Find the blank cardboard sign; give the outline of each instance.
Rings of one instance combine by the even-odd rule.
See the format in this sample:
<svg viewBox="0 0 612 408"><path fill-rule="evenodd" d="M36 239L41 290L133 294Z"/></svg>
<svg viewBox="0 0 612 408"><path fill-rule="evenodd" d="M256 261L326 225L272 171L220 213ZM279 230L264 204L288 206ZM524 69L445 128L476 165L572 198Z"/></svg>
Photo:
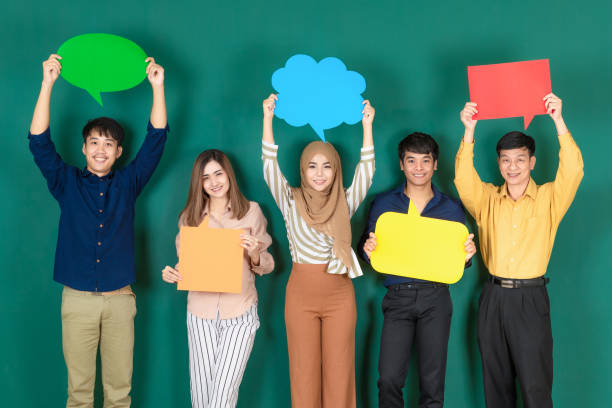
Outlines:
<svg viewBox="0 0 612 408"><path fill-rule="evenodd" d="M467 67L469 85L470 101L477 103L478 113L472 117L478 120L524 116L524 126L526 130L535 115L546 114L546 110L543 97L551 92L549 59L537 60Z"/></svg>
<svg viewBox="0 0 612 408"><path fill-rule="evenodd" d="M243 248L240 246L242 230L215 228L209 228L208 217L206 217L202 223L197 227L184 226L180 228L179 262L182 279L177 284L177 290L184 290L214 292L241 293L242 287Z"/></svg>
<svg viewBox="0 0 612 408"><path fill-rule="evenodd" d="M466 253L464 244L469 234L468 230L462 223L419 216L418 211L410 201L408 214L391 212L384 213L378 218L375 230L377 246L370 259L372 267L377 271L381 273L419 279L450 284L454 283L461 279L464 270Z"/></svg>

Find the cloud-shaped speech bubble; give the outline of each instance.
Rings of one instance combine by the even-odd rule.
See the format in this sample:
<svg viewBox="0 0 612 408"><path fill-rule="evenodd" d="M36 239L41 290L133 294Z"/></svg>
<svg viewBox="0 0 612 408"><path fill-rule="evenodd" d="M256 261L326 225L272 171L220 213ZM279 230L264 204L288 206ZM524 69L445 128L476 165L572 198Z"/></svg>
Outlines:
<svg viewBox="0 0 612 408"><path fill-rule="evenodd" d="M350 125L357 123L362 119L363 99L361 95L366 89L365 78L355 71L348 71L345 65L340 59L333 57L324 58L318 64L314 58L307 55L297 54L288 59L284 67L276 70L272 76L272 85L278 93L278 99L275 110L275 116L285 120L289 124L297 127L309 124L321 139L325 141L324 130L336 127L344 122Z"/></svg>
<svg viewBox="0 0 612 408"><path fill-rule="evenodd" d="M464 245L469 233L463 223L420 216L411 200L408 213L385 212L378 218L375 230L377 245L370 258L371 264L374 269L381 273L401 276L451 284L461 279L464 270L466 253Z"/></svg>
<svg viewBox="0 0 612 408"><path fill-rule="evenodd" d="M146 76L146 53L135 43L122 37L110 34L98 33L78 35L69 39L60 46L58 53L62 58L61 62L62 66L61 75L66 81L75 86L85 90L102 106L101 92L114 92L129 89L139 84Z"/></svg>

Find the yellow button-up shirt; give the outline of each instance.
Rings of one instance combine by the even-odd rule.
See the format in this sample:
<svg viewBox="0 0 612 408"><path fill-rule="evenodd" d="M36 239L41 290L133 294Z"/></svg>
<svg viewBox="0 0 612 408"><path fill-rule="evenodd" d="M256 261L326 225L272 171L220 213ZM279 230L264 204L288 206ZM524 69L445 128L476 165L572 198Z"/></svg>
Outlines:
<svg viewBox="0 0 612 408"><path fill-rule="evenodd" d="M492 275L505 278L528 279L543 276L546 271L559 223L571 204L584 174L582 155L570 133L558 135L560 144L559 165L555 180L539 186L531 179L525 192L521 198L515 201L508 195L506 184L499 186L482 182L473 164L473 143L469 144L462 142L456 157L454 182L463 203L478 225L480 248L485 265Z"/></svg>

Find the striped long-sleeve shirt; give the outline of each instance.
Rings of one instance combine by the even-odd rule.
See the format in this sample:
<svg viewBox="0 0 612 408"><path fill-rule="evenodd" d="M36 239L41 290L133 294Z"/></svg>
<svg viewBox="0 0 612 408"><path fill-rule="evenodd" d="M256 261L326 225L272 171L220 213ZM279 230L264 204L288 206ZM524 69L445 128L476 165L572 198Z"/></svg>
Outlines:
<svg viewBox="0 0 612 408"><path fill-rule="evenodd" d="M343 264L333 251L333 238L310 227L298 213L291 188L281 171L277 159L278 145L262 142L262 154L264 178L284 218L291 256L294 263L311 264L328 264L327 272L333 274L348 274L351 279L363 275L355 253L351 248L352 265L349 269ZM345 190L350 216L354 214L366 195L371 185L374 172L374 146L361 148L361 159L356 169L351 186Z"/></svg>

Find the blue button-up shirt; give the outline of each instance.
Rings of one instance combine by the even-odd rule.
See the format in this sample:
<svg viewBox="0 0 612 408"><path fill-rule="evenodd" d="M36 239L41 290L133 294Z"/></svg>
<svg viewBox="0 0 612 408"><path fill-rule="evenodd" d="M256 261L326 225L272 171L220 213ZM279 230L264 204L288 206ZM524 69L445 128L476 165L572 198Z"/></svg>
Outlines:
<svg viewBox="0 0 612 408"><path fill-rule="evenodd" d="M49 190L60 206L60 218L54 270L54 280L77 290L90 291L112 291L135 282L134 249L134 219L135 201L160 161L166 139L168 128L156 129L149 122L145 139L135 158L124 168L114 171L103 177L99 177L85 169L80 169L65 163L57 153L50 137L50 129L38 135L29 134L29 145L35 161L46 180Z"/></svg>
<svg viewBox="0 0 612 408"><path fill-rule="evenodd" d="M358 250L362 258L369 263L369 258L363 250L363 246L370 233L375 231L376 223L380 215L386 212L408 213L410 198L404 194L406 183L403 184L392 190L377 195L373 201L370 208L367 227L360 241ZM465 224L465 215L463 207L459 200L453 198L441 192L432 184L432 188L434 195L421 213L421 216L459 222ZM400 283L421 282L427 282L428 281L391 275L387 275L383 285L388 286ZM467 267L472 263L470 262L465 266Z"/></svg>

